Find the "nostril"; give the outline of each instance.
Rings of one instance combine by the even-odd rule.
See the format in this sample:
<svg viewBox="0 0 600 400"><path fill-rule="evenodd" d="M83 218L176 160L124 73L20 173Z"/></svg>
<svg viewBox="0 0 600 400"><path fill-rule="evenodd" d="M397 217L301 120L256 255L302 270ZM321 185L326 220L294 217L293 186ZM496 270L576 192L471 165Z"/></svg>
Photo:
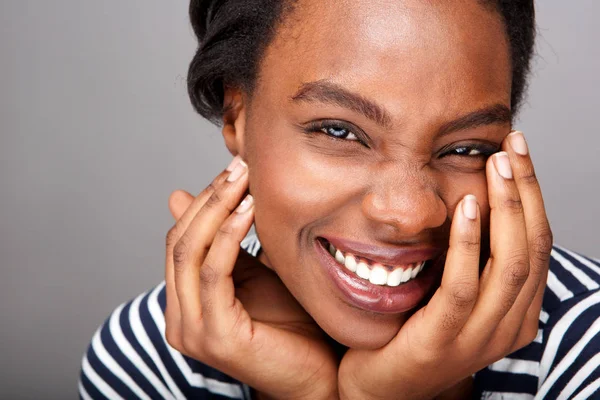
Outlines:
<svg viewBox="0 0 600 400"><path fill-rule="evenodd" d="M361 207L364 216L370 221L375 224L389 226L381 229L390 229L405 236L415 236L424 231L430 229L440 227L446 222L448 214L446 205L440 197L434 191L428 190L421 190L420 193L405 194L402 192L396 197L391 196L390 194L382 195L375 193L370 193L364 196ZM400 191L393 191L397 193Z"/></svg>

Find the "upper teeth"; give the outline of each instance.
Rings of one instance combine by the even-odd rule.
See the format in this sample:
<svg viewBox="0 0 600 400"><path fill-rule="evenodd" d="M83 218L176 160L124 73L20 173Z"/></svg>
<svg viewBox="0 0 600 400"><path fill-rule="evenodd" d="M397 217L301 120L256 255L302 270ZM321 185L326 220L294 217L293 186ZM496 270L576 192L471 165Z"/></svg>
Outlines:
<svg viewBox="0 0 600 400"><path fill-rule="evenodd" d="M357 258L353 255L349 253L344 253L329 243L329 251L338 263L345 266L347 270L351 271L361 278L367 280L371 283L377 285L386 285L395 287L410 280L415 278L425 265L425 261L417 263L395 267L391 272L382 265L378 263L371 263L364 259Z"/></svg>

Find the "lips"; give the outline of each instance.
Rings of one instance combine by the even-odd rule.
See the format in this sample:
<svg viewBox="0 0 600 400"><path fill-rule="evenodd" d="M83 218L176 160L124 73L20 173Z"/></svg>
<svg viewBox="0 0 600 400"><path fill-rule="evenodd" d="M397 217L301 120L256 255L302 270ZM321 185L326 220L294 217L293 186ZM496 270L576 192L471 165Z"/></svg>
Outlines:
<svg viewBox="0 0 600 400"><path fill-rule="evenodd" d="M440 261L442 250L434 247L385 247L370 245L337 237L321 237L315 241L316 252L321 265L333 283L343 301L363 310L381 313L401 313L414 308L433 288L442 266ZM381 275L387 275L385 283ZM356 259L355 264L348 257ZM356 265L357 269L352 269Z"/></svg>
<svg viewBox="0 0 600 400"><path fill-rule="evenodd" d="M394 287L413 279L418 275L425 266L427 259L416 263L397 265L396 266L384 265L373 260L357 256L346 250L337 249L330 243L324 242L323 247L328 248L330 253L340 265L344 266L349 271L356 274L359 277L366 280L375 285L385 285Z"/></svg>

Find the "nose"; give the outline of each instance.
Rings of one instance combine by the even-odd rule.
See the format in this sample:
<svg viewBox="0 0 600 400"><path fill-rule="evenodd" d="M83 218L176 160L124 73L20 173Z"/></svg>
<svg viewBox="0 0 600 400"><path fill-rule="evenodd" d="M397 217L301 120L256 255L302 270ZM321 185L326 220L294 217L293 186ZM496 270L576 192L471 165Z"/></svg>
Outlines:
<svg viewBox="0 0 600 400"><path fill-rule="evenodd" d="M375 229L391 230L404 238L415 238L425 231L443 225L448 216L446 205L441 198L438 193L434 179L429 175L425 169L409 168L405 166L395 166L389 165L379 167L374 175L376 177L362 200L362 210L367 219L373 223Z"/></svg>

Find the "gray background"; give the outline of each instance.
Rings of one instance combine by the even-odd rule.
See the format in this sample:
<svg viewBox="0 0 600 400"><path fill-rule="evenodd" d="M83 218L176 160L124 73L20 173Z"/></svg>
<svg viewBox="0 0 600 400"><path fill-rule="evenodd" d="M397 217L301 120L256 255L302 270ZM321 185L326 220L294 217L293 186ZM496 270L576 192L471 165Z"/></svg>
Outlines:
<svg viewBox="0 0 600 400"><path fill-rule="evenodd" d="M197 193L229 160L217 129L193 113L185 91L185 73L195 45L187 19L187 3L152 0L54 1L4 0L0 3L0 313L0 398L74 398L80 359L95 329L115 306L156 284L162 279L164 235L172 222L167 207L168 194L179 187ZM600 256L596 231L600 218L597 208L600 140L598 129L600 55L598 50L600 1L543 0L538 2L539 49L528 103L517 126L526 132L544 190L546 203L557 242L595 257Z"/></svg>

